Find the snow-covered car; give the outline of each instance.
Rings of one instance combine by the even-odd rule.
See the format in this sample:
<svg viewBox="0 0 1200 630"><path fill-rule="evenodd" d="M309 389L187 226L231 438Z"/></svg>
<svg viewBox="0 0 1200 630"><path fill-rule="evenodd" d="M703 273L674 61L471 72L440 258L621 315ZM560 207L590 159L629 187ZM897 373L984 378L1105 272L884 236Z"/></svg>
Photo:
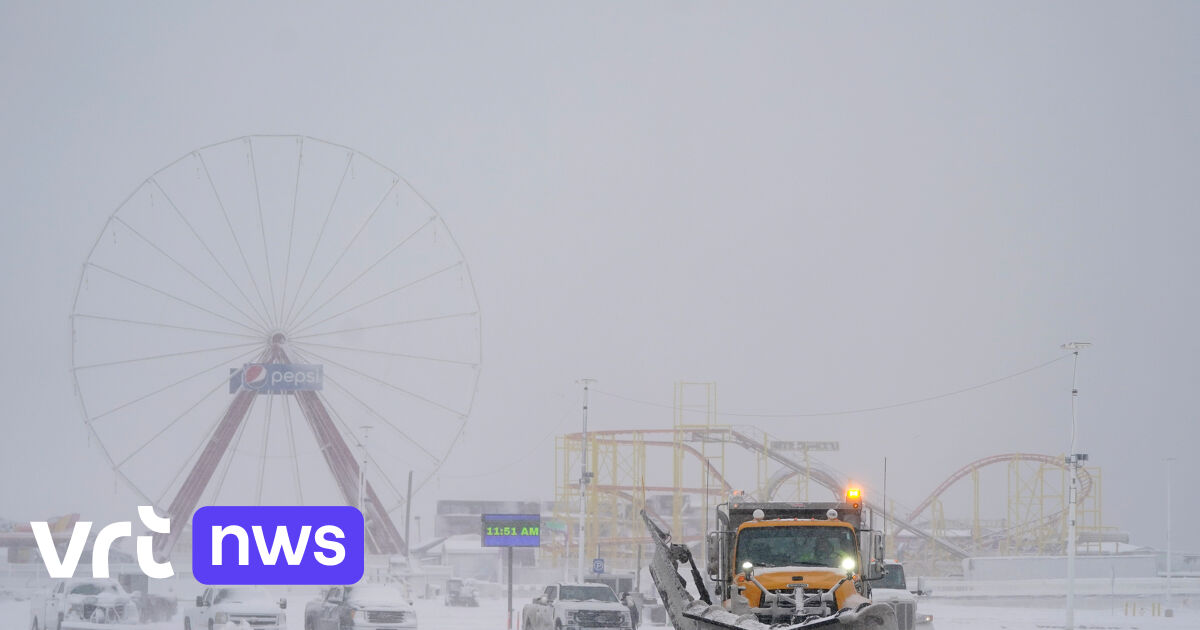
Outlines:
<svg viewBox="0 0 1200 630"><path fill-rule="evenodd" d="M578 630L582 628L620 630L630 630L632 626L630 613L627 607L619 601L610 587L600 584L564 584L546 586L544 593L522 608L522 628L526 630Z"/></svg>
<svg viewBox="0 0 1200 630"><path fill-rule="evenodd" d="M399 587L383 584L361 584L350 586L334 586L329 588L322 598L308 602L305 609L305 630L339 630L360 629L383 630L411 630L417 628L417 617L415 611Z"/></svg>
<svg viewBox="0 0 1200 630"><path fill-rule="evenodd" d="M139 613L131 595L114 579L88 578L76 578L55 582L49 590L41 596L34 598L31 603L31 627L35 630L59 630L65 621L80 620L97 623L139 622Z"/></svg>
<svg viewBox="0 0 1200 630"><path fill-rule="evenodd" d="M899 630L910 630L920 625L922 630L932 630L932 615L921 614L918 610L918 599L916 595L908 590L903 566L898 563L885 563L884 568L884 577L872 583L871 593L873 601L887 603L892 606L896 613Z"/></svg>
<svg viewBox="0 0 1200 630"><path fill-rule="evenodd" d="M246 586L206 588L202 595L196 597L195 606L185 610L183 624L185 630L216 630L242 628L252 628L256 630L284 630L286 626L286 599L277 599L265 590Z"/></svg>

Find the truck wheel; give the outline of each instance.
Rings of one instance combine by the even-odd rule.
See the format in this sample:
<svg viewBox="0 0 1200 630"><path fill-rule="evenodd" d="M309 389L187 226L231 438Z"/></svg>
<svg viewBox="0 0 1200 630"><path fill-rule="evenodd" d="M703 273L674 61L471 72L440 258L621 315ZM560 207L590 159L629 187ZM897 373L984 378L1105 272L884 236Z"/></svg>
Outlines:
<svg viewBox="0 0 1200 630"><path fill-rule="evenodd" d="M212 619L211 618L208 622L208 630L213 630L214 628L214 623Z"/></svg>
<svg viewBox="0 0 1200 630"><path fill-rule="evenodd" d="M191 630L190 619L186 617L185 616L184 623L184 630Z"/></svg>
<svg viewBox="0 0 1200 630"><path fill-rule="evenodd" d="M31 629L34 630L39 630L38 620L35 616L32 621Z"/></svg>

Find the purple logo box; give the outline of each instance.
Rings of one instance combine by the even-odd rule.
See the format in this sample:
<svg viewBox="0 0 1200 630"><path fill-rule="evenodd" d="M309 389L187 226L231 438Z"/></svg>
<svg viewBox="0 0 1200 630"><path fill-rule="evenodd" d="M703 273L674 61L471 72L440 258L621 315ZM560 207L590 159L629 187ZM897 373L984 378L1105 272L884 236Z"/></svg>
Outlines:
<svg viewBox="0 0 1200 630"><path fill-rule="evenodd" d="M364 573L364 520L360 510L349 506L206 506L196 511L192 519L192 566L194 577L203 585L347 585L357 583Z"/></svg>

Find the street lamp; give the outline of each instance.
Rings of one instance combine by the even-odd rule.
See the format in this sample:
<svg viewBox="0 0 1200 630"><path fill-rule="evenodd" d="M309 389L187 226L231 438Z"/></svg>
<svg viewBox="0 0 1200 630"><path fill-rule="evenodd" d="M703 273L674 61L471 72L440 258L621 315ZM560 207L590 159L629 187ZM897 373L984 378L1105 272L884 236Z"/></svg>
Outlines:
<svg viewBox="0 0 1200 630"><path fill-rule="evenodd" d="M578 582L583 584L585 573L585 520L587 487L590 477L587 467L587 445L588 396L590 384L594 383L596 379L586 378L580 381L584 385L582 415L581 469L580 483L579 535L577 543L578 549Z"/></svg>
<svg viewBox="0 0 1200 630"><path fill-rule="evenodd" d="M359 466L358 493L358 504L359 510L363 513L365 518L366 505L365 494L365 471L368 464L367 444L369 439L369 432L373 427L370 425L361 425L362 437L360 444L361 449L362 461Z"/></svg>
<svg viewBox="0 0 1200 630"><path fill-rule="evenodd" d="M1166 468L1166 606L1169 611L1172 605L1172 594L1171 589L1172 567L1171 524L1171 488L1172 466L1176 458L1165 458Z"/></svg>
<svg viewBox="0 0 1200 630"><path fill-rule="evenodd" d="M1076 341L1064 344L1060 347L1073 353L1072 387L1071 391L1072 399L1071 407L1072 415L1070 451L1066 458L1066 462L1069 466L1071 475L1070 479L1068 525L1068 548L1066 625L1066 630L1074 630L1074 587L1076 556L1076 520L1079 466L1088 459L1088 454L1076 453L1077 423L1077 404L1078 392L1076 381L1079 352L1091 346L1090 342L1080 342Z"/></svg>

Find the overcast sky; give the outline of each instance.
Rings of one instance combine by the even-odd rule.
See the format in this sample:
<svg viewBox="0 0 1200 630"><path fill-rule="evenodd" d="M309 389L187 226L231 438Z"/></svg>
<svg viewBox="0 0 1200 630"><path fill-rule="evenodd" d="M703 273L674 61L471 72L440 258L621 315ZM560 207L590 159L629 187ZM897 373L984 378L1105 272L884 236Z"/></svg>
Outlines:
<svg viewBox="0 0 1200 630"><path fill-rule="evenodd" d="M669 428L671 411L624 398L670 406L676 380L717 382L719 411L802 414L885 406L975 386L1056 359L1067 340L1092 341L1079 362L1079 449L1103 470L1104 520L1142 544L1163 544L1164 458L1175 457L1174 522L1200 521L1196 402L1200 176L1200 7L1193 3L680 3L198 3L3 3L0 12L0 179L6 222L0 236L5 447L0 458L0 516L24 520L75 510L100 519L133 519L136 500L120 484L84 423L73 387L70 316L82 266L109 218L150 175L198 148L251 134L301 134L350 147L402 175L437 210L469 265L482 316L482 368L466 432L417 502L426 515L437 498L550 499L554 488L554 434L577 429L580 377L599 379L591 405L593 428ZM1001 452L1060 454L1069 451L1071 361L1064 360L1001 383L930 402L853 415L757 419L752 423L783 438L841 441L828 463L861 482L881 487L886 456L889 495L911 507L963 464ZM984 511L1003 517L1005 469L997 467ZM948 517L968 518L970 499L960 493L944 507ZM169 441L156 456L173 463L192 451ZM402 418L415 436L445 429ZM754 484L754 470L742 470L733 483Z"/></svg>

